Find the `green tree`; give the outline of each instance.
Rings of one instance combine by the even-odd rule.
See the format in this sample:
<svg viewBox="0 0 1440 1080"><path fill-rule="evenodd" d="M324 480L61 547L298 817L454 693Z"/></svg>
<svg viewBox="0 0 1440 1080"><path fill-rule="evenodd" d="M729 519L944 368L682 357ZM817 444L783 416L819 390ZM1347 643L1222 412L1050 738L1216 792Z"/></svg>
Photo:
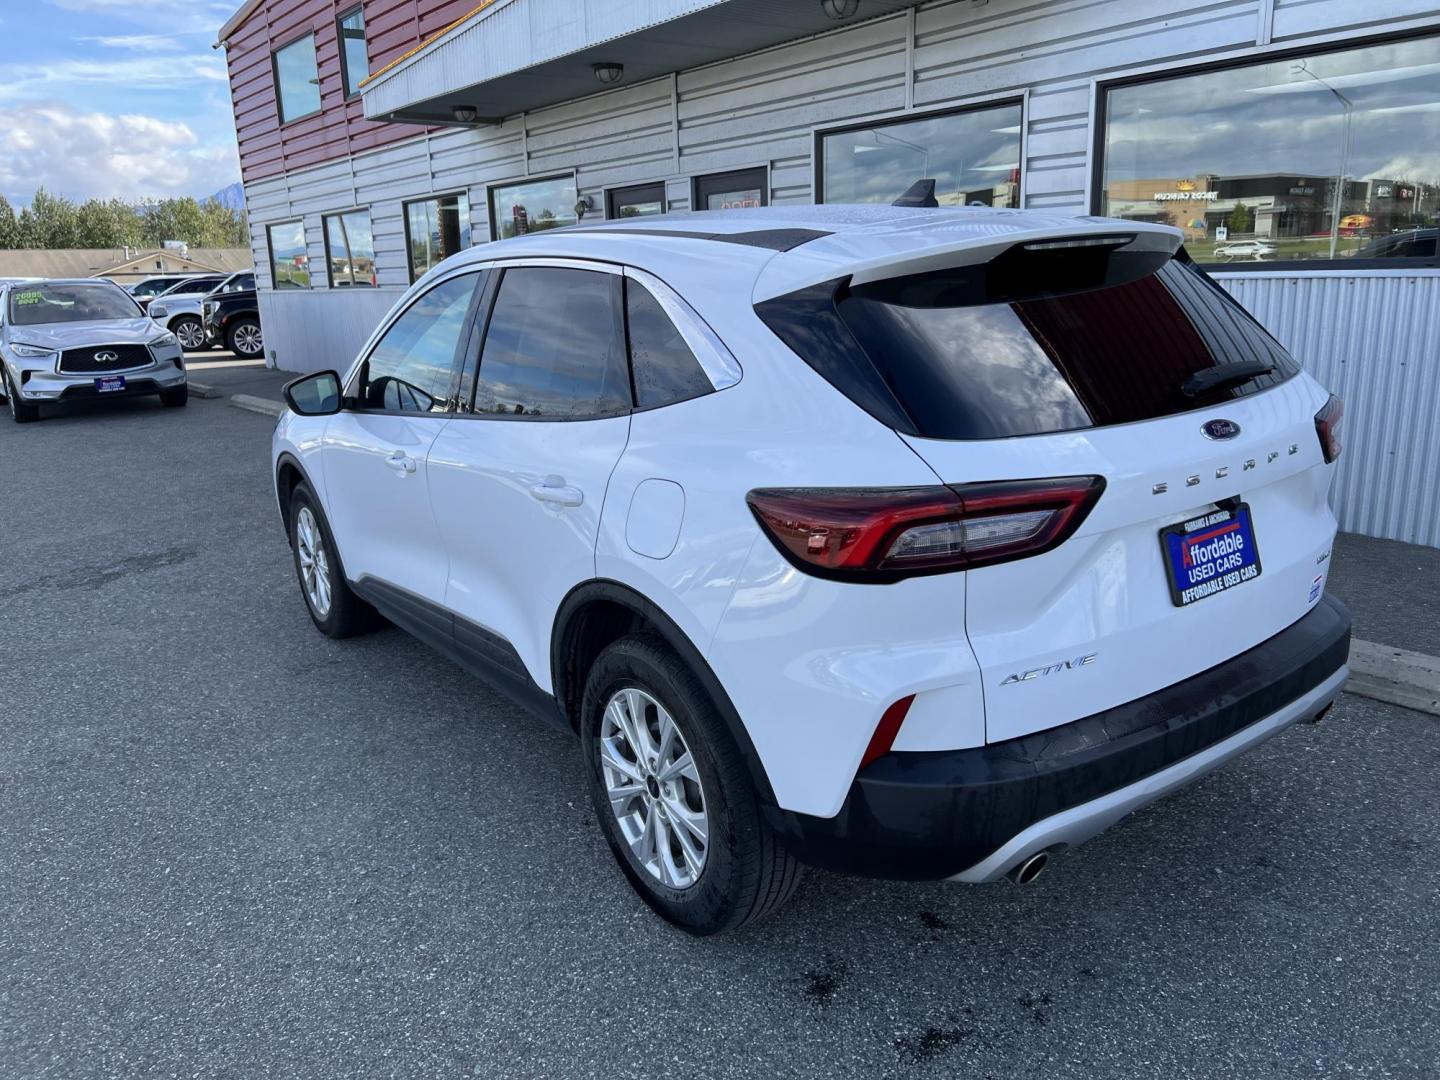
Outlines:
<svg viewBox="0 0 1440 1080"><path fill-rule="evenodd" d="M1252 233L1254 229L1254 212L1247 204L1237 202L1227 219L1226 224L1231 233L1238 234L1245 234Z"/></svg>
<svg viewBox="0 0 1440 1080"><path fill-rule="evenodd" d="M51 249L80 247L76 204L64 197L52 195L42 187L37 190L28 211L33 217L37 242L34 246Z"/></svg>
<svg viewBox="0 0 1440 1080"><path fill-rule="evenodd" d="M12 249L18 247L18 238L19 228L14 208L4 196L0 194L0 249Z"/></svg>

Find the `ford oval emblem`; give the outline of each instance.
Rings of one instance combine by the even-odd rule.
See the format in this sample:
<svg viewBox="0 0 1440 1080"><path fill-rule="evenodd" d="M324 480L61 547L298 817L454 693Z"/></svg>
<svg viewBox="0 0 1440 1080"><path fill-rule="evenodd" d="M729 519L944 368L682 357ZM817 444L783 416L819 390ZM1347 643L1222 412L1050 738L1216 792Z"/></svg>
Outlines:
<svg viewBox="0 0 1440 1080"><path fill-rule="evenodd" d="M1209 420L1202 425L1201 431L1207 438L1218 441L1231 439L1237 436L1241 429L1239 425L1233 421L1221 418Z"/></svg>

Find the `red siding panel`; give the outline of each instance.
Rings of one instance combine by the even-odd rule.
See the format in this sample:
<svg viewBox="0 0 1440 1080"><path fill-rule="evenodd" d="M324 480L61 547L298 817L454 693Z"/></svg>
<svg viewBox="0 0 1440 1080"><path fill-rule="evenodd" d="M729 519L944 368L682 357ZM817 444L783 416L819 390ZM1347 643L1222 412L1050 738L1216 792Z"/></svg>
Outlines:
<svg viewBox="0 0 1440 1080"><path fill-rule="evenodd" d="M336 17L355 6L354 0L267 0L233 33L227 45L227 61L243 180L249 182L419 134L417 126L366 121L359 96L344 101ZM365 0L363 7L370 69L374 72L473 9L478 0ZM315 32L322 110L318 114L281 126L271 58L274 50L309 32Z"/></svg>

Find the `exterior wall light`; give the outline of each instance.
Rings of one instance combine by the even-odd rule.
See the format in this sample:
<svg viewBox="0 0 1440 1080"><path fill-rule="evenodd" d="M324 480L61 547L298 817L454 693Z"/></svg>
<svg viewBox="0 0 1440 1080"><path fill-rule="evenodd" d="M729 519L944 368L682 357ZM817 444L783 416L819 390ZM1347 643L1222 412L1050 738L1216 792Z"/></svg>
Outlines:
<svg viewBox="0 0 1440 1080"><path fill-rule="evenodd" d="M457 105L452 108L452 115L457 122L464 123L474 123L478 115L477 107L465 105Z"/></svg>
<svg viewBox="0 0 1440 1080"><path fill-rule="evenodd" d="M619 82L623 78L624 70L623 65L618 63L594 63L591 68L600 83L608 85Z"/></svg>
<svg viewBox="0 0 1440 1080"><path fill-rule="evenodd" d="M840 20L849 18L856 14L859 6L859 0L821 0L821 6L827 16L832 19Z"/></svg>

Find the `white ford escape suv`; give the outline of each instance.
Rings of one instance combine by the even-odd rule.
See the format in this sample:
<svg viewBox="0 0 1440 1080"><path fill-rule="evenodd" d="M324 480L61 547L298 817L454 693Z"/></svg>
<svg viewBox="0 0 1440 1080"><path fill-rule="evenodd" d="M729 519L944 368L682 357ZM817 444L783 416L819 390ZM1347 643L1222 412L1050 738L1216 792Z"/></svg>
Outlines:
<svg viewBox="0 0 1440 1080"><path fill-rule="evenodd" d="M292 382L273 446L278 501L309 612L321 631L340 638L371 625L377 611L580 739L598 817L621 868L655 911L696 934L729 929L777 907L795 888L800 863L893 878L1031 879L1046 859L1333 701L1347 676L1349 615L1323 592L1335 522L1328 504L1340 406L1182 253L1176 231L1146 224L1015 211L822 206L722 212L605 223L492 243L450 258L409 289L344 376L326 372Z"/></svg>

